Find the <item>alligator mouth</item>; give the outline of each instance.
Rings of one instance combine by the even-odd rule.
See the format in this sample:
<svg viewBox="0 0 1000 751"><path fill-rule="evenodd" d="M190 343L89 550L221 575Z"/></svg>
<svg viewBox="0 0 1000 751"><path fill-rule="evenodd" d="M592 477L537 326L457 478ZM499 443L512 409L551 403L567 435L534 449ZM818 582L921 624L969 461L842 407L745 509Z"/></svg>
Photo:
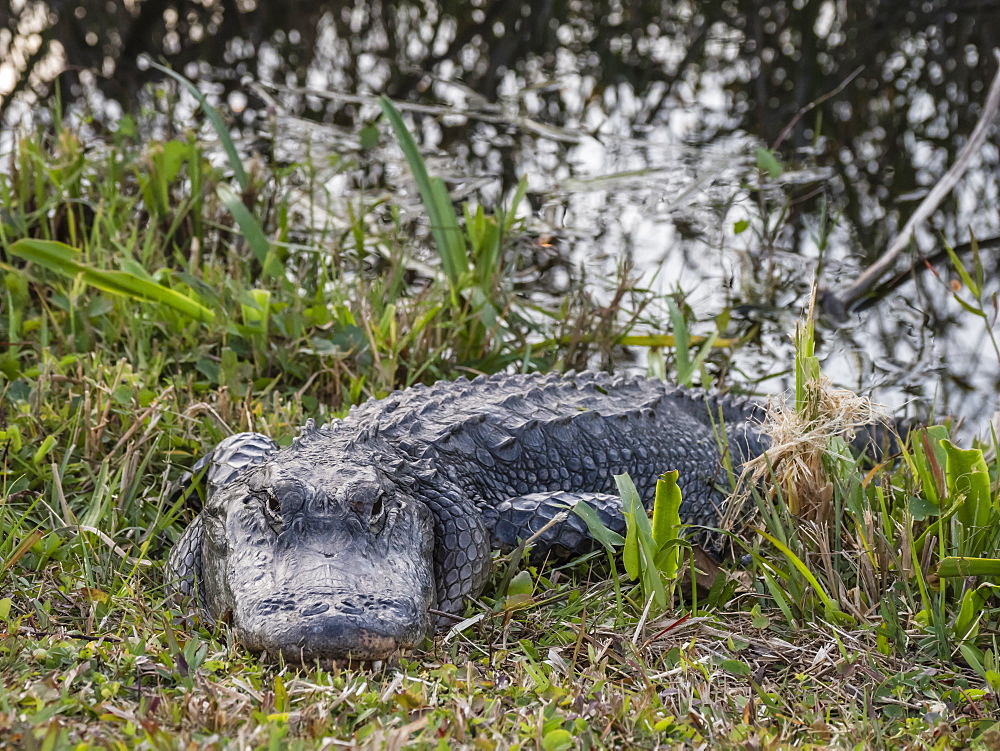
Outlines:
<svg viewBox="0 0 1000 751"><path fill-rule="evenodd" d="M259 653L259 657L265 662L273 663L277 665L300 665L304 667L317 668L330 672L346 670L361 670L377 672L381 670L398 666L400 659L411 654L415 649L399 649L385 656L376 659L356 657L325 657L312 656L303 653L291 654L286 651L271 652L267 651Z"/></svg>
<svg viewBox="0 0 1000 751"><path fill-rule="evenodd" d="M297 596L269 597L245 609L238 608L233 625L238 641L251 651L264 654L273 659L304 664L346 661L349 665L390 659L418 647L432 631L431 615L412 597L387 598L338 592L307 592Z"/></svg>

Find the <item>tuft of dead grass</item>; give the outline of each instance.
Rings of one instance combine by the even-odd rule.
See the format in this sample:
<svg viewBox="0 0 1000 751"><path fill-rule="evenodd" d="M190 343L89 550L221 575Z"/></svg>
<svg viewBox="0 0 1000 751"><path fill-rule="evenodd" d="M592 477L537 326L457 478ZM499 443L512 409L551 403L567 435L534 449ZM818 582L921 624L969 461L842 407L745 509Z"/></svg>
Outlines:
<svg viewBox="0 0 1000 751"><path fill-rule="evenodd" d="M792 405L782 399L773 398L769 401L762 430L770 439L771 447L744 465L740 481L748 494L750 485L759 486L764 479L771 479L774 486L784 494L790 510L800 521L823 524L829 521L833 512L833 485L824 468L823 458L831 449L831 439L842 438L845 447L854 439L858 428L889 421L884 409L867 398L846 389L835 387L826 376L807 381L805 405Z"/></svg>

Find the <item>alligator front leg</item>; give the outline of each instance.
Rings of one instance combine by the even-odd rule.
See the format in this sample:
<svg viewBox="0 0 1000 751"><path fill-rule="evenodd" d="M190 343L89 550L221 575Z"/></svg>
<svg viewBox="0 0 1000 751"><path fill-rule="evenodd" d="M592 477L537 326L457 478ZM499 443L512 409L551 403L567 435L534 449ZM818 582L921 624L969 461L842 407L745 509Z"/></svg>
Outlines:
<svg viewBox="0 0 1000 751"><path fill-rule="evenodd" d="M443 492L426 487L421 494L423 501L435 516L435 576L437 584L437 609L450 613L459 613L464 607L467 599L479 595L488 578L491 565L490 536L478 507L456 488L451 488ZM444 627L447 623L439 623L439 628Z"/></svg>
<svg viewBox="0 0 1000 751"><path fill-rule="evenodd" d="M278 448L272 439L260 433L246 432L233 435L220 442L210 453L203 457L182 477L180 492L186 492L201 471L205 469L204 482L206 502L221 488L247 467L259 464ZM203 604L199 586L202 576L201 556L202 528L202 519L200 513L189 525L170 552L167 563L167 583L180 595L197 597L199 608Z"/></svg>
<svg viewBox="0 0 1000 751"><path fill-rule="evenodd" d="M626 532L621 500L616 494L569 491L559 491L534 493L502 501L496 508L497 519L492 532L494 546L506 552L515 549L521 540L528 540L560 513L568 512L565 519L552 525L534 539L531 555L533 561L540 561L548 557L564 558L589 552L595 548L596 542L582 517L571 510L579 503L584 502L594 510L602 523L609 529L623 536Z"/></svg>

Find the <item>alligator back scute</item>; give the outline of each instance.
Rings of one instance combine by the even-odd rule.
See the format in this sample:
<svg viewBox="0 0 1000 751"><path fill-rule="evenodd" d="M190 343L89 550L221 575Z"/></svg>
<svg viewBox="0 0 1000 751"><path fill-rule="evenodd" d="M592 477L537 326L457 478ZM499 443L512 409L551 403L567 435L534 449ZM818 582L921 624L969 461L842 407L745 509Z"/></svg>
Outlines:
<svg viewBox="0 0 1000 751"><path fill-rule="evenodd" d="M650 502L657 475L678 468L687 516L707 523L715 520L723 497L718 489L725 452L731 452L736 466L763 446L754 426L761 408L753 402L698 390L681 389L649 378L586 372L582 373L480 376L395 392L382 401L364 404L328 430L348 438L352 445L378 439L405 456L443 466L479 506L489 507L522 492L615 492L613 475L628 471L645 501ZM718 446L724 431L729 446Z"/></svg>

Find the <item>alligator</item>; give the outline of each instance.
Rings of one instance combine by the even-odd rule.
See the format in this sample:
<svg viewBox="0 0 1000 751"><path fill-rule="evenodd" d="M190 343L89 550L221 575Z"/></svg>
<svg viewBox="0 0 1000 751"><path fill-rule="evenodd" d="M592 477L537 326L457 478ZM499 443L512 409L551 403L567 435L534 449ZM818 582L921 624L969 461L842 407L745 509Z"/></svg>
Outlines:
<svg viewBox="0 0 1000 751"><path fill-rule="evenodd" d="M205 504L172 549L167 564L179 593L190 596L208 617L229 622L238 641L252 651L297 662L383 659L421 645L445 614L461 613L468 599L479 594L489 576L492 550L510 551L531 537L535 559L581 554L595 544L581 516L563 511L585 501L609 528L624 533L624 523L613 475L628 472L648 508L660 473L677 468L683 497L681 519L711 541L726 502L724 466L736 467L766 449L767 440L760 429L763 407L751 400L680 388L647 378L584 372L559 374L498 375L415 386L360 405L320 428L310 419L288 446L280 448L264 434L244 433L225 439L193 469L205 471Z"/></svg>

